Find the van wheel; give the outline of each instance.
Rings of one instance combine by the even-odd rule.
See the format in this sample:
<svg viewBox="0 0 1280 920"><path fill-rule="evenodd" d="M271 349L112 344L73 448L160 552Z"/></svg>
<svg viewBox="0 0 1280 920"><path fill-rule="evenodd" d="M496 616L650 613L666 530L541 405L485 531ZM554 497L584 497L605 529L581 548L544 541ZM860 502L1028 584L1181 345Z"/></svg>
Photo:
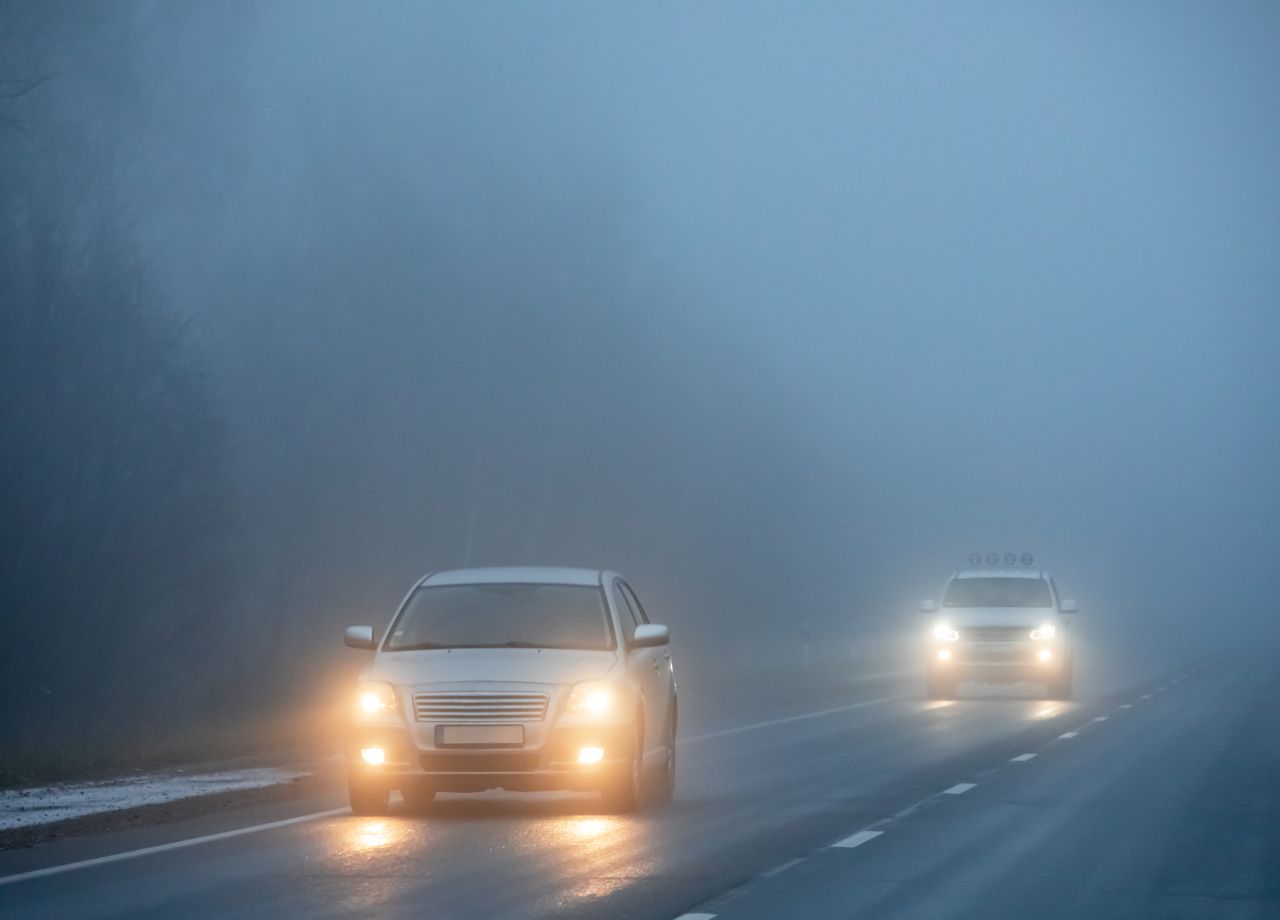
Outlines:
<svg viewBox="0 0 1280 920"><path fill-rule="evenodd" d="M387 784L348 773L348 787L350 807L353 814L360 816L377 816L386 814L388 808L389 790Z"/></svg>

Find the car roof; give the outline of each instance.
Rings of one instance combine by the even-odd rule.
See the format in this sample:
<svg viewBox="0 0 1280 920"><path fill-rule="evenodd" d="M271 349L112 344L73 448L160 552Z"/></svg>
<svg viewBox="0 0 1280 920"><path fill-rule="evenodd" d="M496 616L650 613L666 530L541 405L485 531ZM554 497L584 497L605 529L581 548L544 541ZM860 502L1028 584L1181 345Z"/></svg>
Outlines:
<svg viewBox="0 0 1280 920"><path fill-rule="evenodd" d="M989 578L1009 578L1042 579L1048 578L1048 573L1041 569L1033 568L979 568L962 570L954 574L952 579Z"/></svg>
<svg viewBox="0 0 1280 920"><path fill-rule="evenodd" d="M420 581L420 586L429 585L434 586L480 584L550 584L596 586L601 585L602 575L601 570L561 567L530 566L526 567L486 567L450 570L431 573Z"/></svg>

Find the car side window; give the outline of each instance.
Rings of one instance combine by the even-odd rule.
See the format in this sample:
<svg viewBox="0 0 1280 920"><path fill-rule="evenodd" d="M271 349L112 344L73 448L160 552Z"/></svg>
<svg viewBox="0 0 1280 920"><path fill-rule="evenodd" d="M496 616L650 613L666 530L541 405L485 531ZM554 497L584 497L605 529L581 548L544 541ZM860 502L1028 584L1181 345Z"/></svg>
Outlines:
<svg viewBox="0 0 1280 920"><path fill-rule="evenodd" d="M620 586L626 597L628 603L637 617L637 623L648 624L650 621L641 603L630 585L624 582L620 582Z"/></svg>
<svg viewBox="0 0 1280 920"><path fill-rule="evenodd" d="M619 617L624 635L624 642L629 643L634 637L637 624L637 616L627 592L624 583L619 580L614 582L614 592L620 608Z"/></svg>

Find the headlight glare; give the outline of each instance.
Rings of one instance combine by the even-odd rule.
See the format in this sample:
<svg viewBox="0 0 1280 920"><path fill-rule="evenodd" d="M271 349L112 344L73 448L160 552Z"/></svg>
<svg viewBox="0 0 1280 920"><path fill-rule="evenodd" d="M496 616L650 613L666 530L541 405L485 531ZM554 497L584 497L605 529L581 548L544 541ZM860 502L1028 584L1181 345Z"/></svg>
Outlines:
<svg viewBox="0 0 1280 920"><path fill-rule="evenodd" d="M933 638L939 641L957 641L959 638L959 632L946 623L936 625L933 630Z"/></svg>
<svg viewBox="0 0 1280 920"><path fill-rule="evenodd" d="M1044 623L1030 632L1030 639L1037 640L1052 639L1056 634L1056 626L1051 623Z"/></svg>
<svg viewBox="0 0 1280 920"><path fill-rule="evenodd" d="M358 687L356 697L356 707L358 712L365 715L376 715L391 714L396 711L396 699L394 690L388 682L362 681Z"/></svg>
<svg viewBox="0 0 1280 920"><path fill-rule="evenodd" d="M568 712L602 715L612 710L615 702L615 690L609 683L600 681L590 681L577 684L571 691L566 708Z"/></svg>

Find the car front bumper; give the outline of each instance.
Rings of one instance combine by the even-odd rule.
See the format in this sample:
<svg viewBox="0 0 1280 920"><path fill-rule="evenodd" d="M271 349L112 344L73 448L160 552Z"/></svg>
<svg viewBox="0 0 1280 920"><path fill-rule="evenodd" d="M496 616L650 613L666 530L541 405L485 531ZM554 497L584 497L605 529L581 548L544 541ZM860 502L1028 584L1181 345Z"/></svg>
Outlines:
<svg viewBox="0 0 1280 920"><path fill-rule="evenodd" d="M479 791L496 788L518 791L551 790L595 790L630 768L634 745L634 728L628 724L553 727L544 732L544 741L537 747L478 748L474 747L423 747L416 744L409 729L357 725L351 729L346 746L346 760L351 774L368 781L384 781L389 788L398 788L411 783L421 783L439 791ZM593 763L579 763L579 750L590 746L603 749L603 758ZM384 751L384 763L373 765L366 763L362 751L373 747Z"/></svg>

